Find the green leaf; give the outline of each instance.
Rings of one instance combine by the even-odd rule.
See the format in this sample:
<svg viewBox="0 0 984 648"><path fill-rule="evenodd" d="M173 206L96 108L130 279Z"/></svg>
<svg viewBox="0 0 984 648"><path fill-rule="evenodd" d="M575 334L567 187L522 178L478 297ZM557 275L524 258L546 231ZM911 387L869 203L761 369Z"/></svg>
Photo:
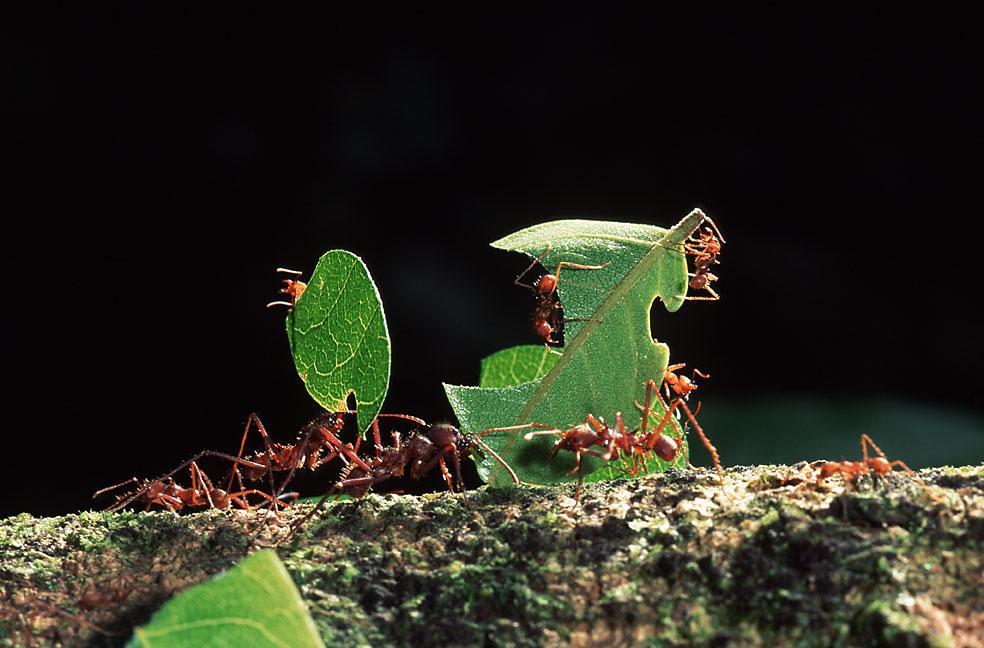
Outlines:
<svg viewBox="0 0 984 648"><path fill-rule="evenodd" d="M291 349L297 370L310 395L329 412L346 411L348 395L355 394L359 429L364 433L380 411L388 388L391 359L391 346L381 300L377 289L363 261L352 253L342 250L331 250L321 257L305 290L287 316L286 325Z"/></svg>
<svg viewBox="0 0 984 648"><path fill-rule="evenodd" d="M533 422L563 429L581 423L589 412L613 422L617 411L624 415L628 429L638 428L641 417L633 403L644 399L644 383L651 378L659 384L669 361L669 347L653 340L649 312L657 296L671 313L679 309L685 301L688 284L687 261L681 243L703 222L704 214L696 209L669 230L649 225L580 220L561 220L534 226L494 242L492 247L523 252L534 258L546 253L541 263L552 271L562 260L589 265L610 264L600 270L562 270L557 291L564 307L566 347L551 370L540 379L512 386L480 387L445 385L445 390L464 431L471 432ZM485 439L527 483L540 484L571 480L572 454L560 453L552 462L549 456L555 438L541 437L527 443L521 431L488 434ZM587 482L621 476L616 462L587 461ZM511 482L502 467L486 459L479 467L479 474L492 485L505 486ZM650 469L664 469L666 464L653 461ZM675 435L682 435L674 420Z"/></svg>
<svg viewBox="0 0 984 648"><path fill-rule="evenodd" d="M176 648L190 646L237 646L316 647L323 646L313 622L296 587L275 552L268 550L252 554L234 568L182 593L157 612L148 624L137 629L127 647L133 648Z"/></svg>
<svg viewBox="0 0 984 648"><path fill-rule="evenodd" d="M521 345L502 350L484 358L481 362L481 369L479 385L483 387L509 387L540 378L550 371L556 363L561 354L554 351L549 350L543 345Z"/></svg>

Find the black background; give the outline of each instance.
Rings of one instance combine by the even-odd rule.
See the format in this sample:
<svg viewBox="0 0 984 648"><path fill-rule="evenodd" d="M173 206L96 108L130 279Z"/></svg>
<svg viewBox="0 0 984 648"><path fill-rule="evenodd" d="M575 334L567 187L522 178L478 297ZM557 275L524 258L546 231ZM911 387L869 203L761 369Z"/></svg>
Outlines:
<svg viewBox="0 0 984 648"><path fill-rule="evenodd" d="M840 403L917 404L967 416L972 433L984 439L978 290L976 219L981 204L972 21L958 15L786 14L774 7L752 14L626 14L569 7L465 14L434 10L320 17L246 12L207 17L163 7L20 15L4 21L4 268L7 288L0 341L4 357L2 512L57 513L90 506L91 491L134 474L157 475L200 448L235 449L247 413L257 411L277 438L286 439L318 411L295 374L279 314L263 309L277 289L276 265L310 270L324 250L345 247L365 259L383 295L395 355L387 409L435 420L451 416L440 382L475 384L480 358L508 345L537 342L529 327L530 295L511 284L524 259L488 248L489 241L537 222L573 216L671 225L697 205L713 216L729 240L720 265L720 303L692 303L672 317L654 308L654 329L681 359L714 374L702 391L708 412L714 403L816 401L837 412ZM781 460L819 457L790 423L759 431L763 447L788 449ZM836 448L853 457L859 431L845 415ZM725 427L713 431L722 450L745 444ZM921 466L920 444L885 446ZM924 446L947 446L946 432L926 430ZM975 462L982 456L957 455L946 460Z"/></svg>

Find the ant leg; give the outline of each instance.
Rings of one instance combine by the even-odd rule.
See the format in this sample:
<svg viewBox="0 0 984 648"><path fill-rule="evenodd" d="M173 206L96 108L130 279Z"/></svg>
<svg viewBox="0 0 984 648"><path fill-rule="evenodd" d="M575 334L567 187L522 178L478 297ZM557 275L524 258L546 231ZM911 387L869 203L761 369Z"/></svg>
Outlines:
<svg viewBox="0 0 984 648"><path fill-rule="evenodd" d="M274 484L272 456L272 451L268 442L267 447L268 466L267 470L271 488L271 493L278 497L282 494L295 475L298 467L298 461L292 458L290 469L278 489ZM311 426L308 430L301 445L295 444L294 448L307 448L310 441L316 430L322 430L326 434L330 434L322 426ZM265 432L264 439L266 439Z"/></svg>
<svg viewBox="0 0 984 648"><path fill-rule="evenodd" d="M704 215L704 221L710 224L713 228L717 236L721 243L727 243L716 224L711 217Z"/></svg>
<svg viewBox="0 0 984 648"><path fill-rule="evenodd" d="M484 451L488 453L501 465L506 469L515 485L520 486L520 480L509 464L497 453L476 435L473 435L473 439Z"/></svg>
<svg viewBox="0 0 984 648"><path fill-rule="evenodd" d="M592 426L596 432L601 433L603 429L602 424L593 415L589 413L586 417L585 422Z"/></svg>
<svg viewBox="0 0 984 648"><path fill-rule="evenodd" d="M450 494L454 494L453 482L452 477L446 465L444 458L445 453L441 453L443 454L438 458L438 462L443 476L448 486Z"/></svg>
<svg viewBox="0 0 984 648"><path fill-rule="evenodd" d="M373 436L375 452L377 458L381 455L382 451L381 435L379 425L378 416L372 421Z"/></svg>
<svg viewBox="0 0 984 648"><path fill-rule="evenodd" d="M314 516L324 505L327 500L341 490L337 483L326 494L321 497L314 508L306 514L299 520L293 524L287 535L283 539L277 543L278 545L290 540L305 523Z"/></svg>
<svg viewBox="0 0 984 648"><path fill-rule="evenodd" d="M684 299L692 301L715 301L720 300L720 296L708 285L703 288L711 295L709 296L699 296L695 297L689 296Z"/></svg>
<svg viewBox="0 0 984 648"><path fill-rule="evenodd" d="M461 459L457 448L452 448L451 454L452 460L455 470L455 476L462 492L465 490L464 481L461 472Z"/></svg>
<svg viewBox="0 0 984 648"><path fill-rule="evenodd" d="M324 495L319 500L314 508L293 525L288 533L278 544L282 544L294 536L299 529L321 509L329 498L349 488L357 486L371 486L376 483L384 480L371 476L342 480L337 483Z"/></svg>
<svg viewBox="0 0 984 648"><path fill-rule="evenodd" d="M931 499L937 502L944 502L943 498L931 492L927 484L910 468L901 460L894 460L889 463L889 467L897 465L901 467L924 489Z"/></svg>
<svg viewBox="0 0 984 648"><path fill-rule="evenodd" d="M870 444L871 446L879 456L887 461L889 461L887 456L874 442L868 434L861 434L861 444L863 460L866 466L868 462L867 445Z"/></svg>
<svg viewBox="0 0 984 648"><path fill-rule="evenodd" d="M189 467L189 471L192 482L192 491L195 492L203 491L209 508L216 508L210 493L213 487L211 482L199 467L195 461L192 461Z"/></svg>
<svg viewBox="0 0 984 648"><path fill-rule="evenodd" d="M866 444L870 444L871 446L879 456L889 462L890 467L898 465L904 469L913 479L919 483L922 487L933 500L938 502L943 501L940 497L931 492L927 484L910 468L901 460L890 461L886 455L867 434L861 434L862 453L864 460L864 465L868 467L868 461Z"/></svg>
<svg viewBox="0 0 984 648"><path fill-rule="evenodd" d="M611 261L598 265L591 265L581 264L565 261L561 261L558 265L554 275L556 279L554 290L556 290L556 285L559 284L559 279L562 268L567 267L574 269L587 270L599 270L611 265Z"/></svg>
<svg viewBox="0 0 984 648"><path fill-rule="evenodd" d="M514 284L531 290L535 290L535 286L522 283L520 280L522 278L528 273L549 253L552 248L552 244L548 243L546 248L541 255L533 260L529 266L514 279Z"/></svg>
<svg viewBox="0 0 984 648"><path fill-rule="evenodd" d="M646 382L646 388L645 405L642 409L641 432L644 437L647 431L648 423L651 411L651 396L654 391L658 397L658 385L651 379Z"/></svg>
<svg viewBox="0 0 984 648"><path fill-rule="evenodd" d="M723 487L723 470L721 466L719 456L717 450L709 440L705 434L691 411L685 402L681 399L677 399L681 408L682 408L707 449L711 455L713 461L721 484Z"/></svg>
<svg viewBox="0 0 984 648"><path fill-rule="evenodd" d="M245 510L253 510L256 508L250 504L246 498L250 495L256 495L266 500L271 507L275 509L278 506L290 506L279 498L275 498L271 496L263 491L256 489L248 489L229 494L230 501Z"/></svg>
<svg viewBox="0 0 984 648"><path fill-rule="evenodd" d="M264 443L267 464L266 467L270 483L271 493L275 491L275 486L273 478L273 462L272 457L273 449L267 432L262 422L255 413L251 413L248 418L237 457L237 459L242 459L251 425L255 423L257 429ZM225 489L227 492L232 490L233 477L237 477L240 489L244 488L242 476L239 470L239 464L238 461L234 463L233 470L228 479Z"/></svg>
<svg viewBox="0 0 984 648"><path fill-rule="evenodd" d="M336 451L348 457L351 462L367 473L371 473L371 467L361 459L351 447L343 443L331 433L326 430L321 430Z"/></svg>

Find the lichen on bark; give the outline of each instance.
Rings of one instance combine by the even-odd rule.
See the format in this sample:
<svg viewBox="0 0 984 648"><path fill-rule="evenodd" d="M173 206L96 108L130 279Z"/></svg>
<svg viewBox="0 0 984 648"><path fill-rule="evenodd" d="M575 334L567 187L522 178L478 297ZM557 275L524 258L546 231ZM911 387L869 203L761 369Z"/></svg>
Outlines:
<svg viewBox="0 0 984 648"><path fill-rule="evenodd" d="M571 509L573 486L474 491L462 495L380 496L332 504L278 551L302 592L327 645L796 645L979 646L984 635L984 466L922 470L934 498L903 472L845 488L838 477L818 486L808 464L729 469L722 488L713 472L681 471L586 486L580 507ZM24 514L0 522L0 646L30 630L36 640L67 645L119 645L168 598L230 566L255 549L275 543L306 506L272 519L266 512L214 511L178 517L169 513L85 513L41 520Z"/></svg>

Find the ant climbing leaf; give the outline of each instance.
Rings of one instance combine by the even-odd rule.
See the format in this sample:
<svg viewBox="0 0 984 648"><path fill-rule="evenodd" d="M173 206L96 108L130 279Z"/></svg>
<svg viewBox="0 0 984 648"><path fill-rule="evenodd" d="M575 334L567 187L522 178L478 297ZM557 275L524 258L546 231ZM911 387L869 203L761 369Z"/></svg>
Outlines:
<svg viewBox="0 0 984 648"><path fill-rule="evenodd" d="M363 261L352 253L342 250L331 250L321 257L305 289L288 314L286 320L287 333L296 368L310 395L329 412L348 410L347 400L351 394L355 395L359 430L365 432L380 411L388 388L391 359L391 345L381 300L377 289Z"/></svg>
<svg viewBox="0 0 984 648"><path fill-rule="evenodd" d="M148 624L137 629L127 648L170 648L211 645L242 646L271 646L324 647L315 625L294 583L275 552L266 549L249 556L232 569L182 593L157 612Z"/></svg>
<svg viewBox="0 0 984 648"><path fill-rule="evenodd" d="M446 394L465 432L535 422L563 429L582 423L589 413L613 423L616 412L622 412L629 430L639 427L641 417L634 404L644 398L644 383L651 378L659 382L669 362L669 347L653 339L649 317L652 304L658 297L669 312L676 312L684 303L688 286L687 261L681 245L706 217L696 209L669 230L649 225L581 220L561 220L534 226L494 242L493 248L522 252L537 259L551 271L564 261L585 265L607 265L602 269L564 271L556 286L564 310L566 343L562 354L543 376L519 384L485 383L478 387L445 385ZM554 437L542 436L527 442L521 433L489 434L484 440L510 464L523 482L539 484L573 480L569 472L575 463L569 452L550 458ZM616 466L585 456L587 482L623 476ZM505 486L511 481L498 464L487 459L479 465L479 475L492 485ZM665 469L666 464L653 460L649 470ZM682 436L677 422L673 419L671 435Z"/></svg>

